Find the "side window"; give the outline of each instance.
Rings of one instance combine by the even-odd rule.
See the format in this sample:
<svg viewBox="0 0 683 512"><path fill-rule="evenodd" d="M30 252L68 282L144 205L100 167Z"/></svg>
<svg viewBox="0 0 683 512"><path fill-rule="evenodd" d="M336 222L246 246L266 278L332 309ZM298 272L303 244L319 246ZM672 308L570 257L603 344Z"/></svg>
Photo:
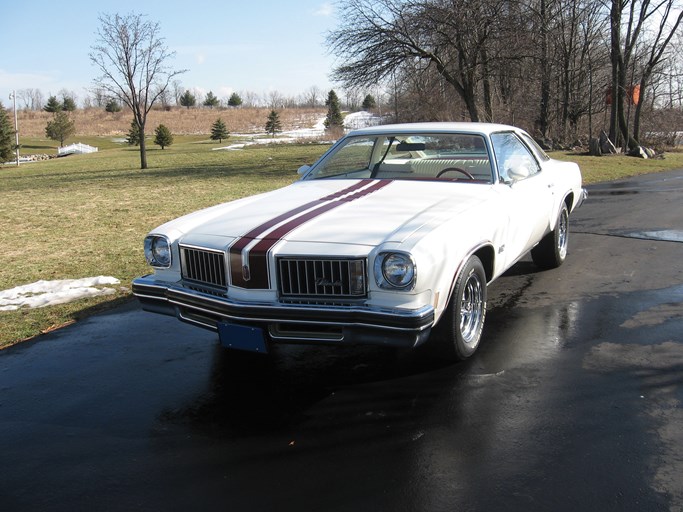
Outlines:
<svg viewBox="0 0 683 512"><path fill-rule="evenodd" d="M356 138L348 141L348 143L331 155L315 170L315 178L324 178L342 175L368 169L375 142L375 138Z"/></svg>
<svg viewBox="0 0 683 512"><path fill-rule="evenodd" d="M496 162L500 178L503 182L517 181L524 179L541 171L538 163L529 150L514 133L510 132L494 133L491 137L494 149Z"/></svg>

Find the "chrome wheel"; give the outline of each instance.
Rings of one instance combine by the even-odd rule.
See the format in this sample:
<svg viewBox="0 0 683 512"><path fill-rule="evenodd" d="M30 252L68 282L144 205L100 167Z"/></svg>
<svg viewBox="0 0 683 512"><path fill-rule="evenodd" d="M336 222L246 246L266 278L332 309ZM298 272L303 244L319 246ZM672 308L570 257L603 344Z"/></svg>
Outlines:
<svg viewBox="0 0 683 512"><path fill-rule="evenodd" d="M460 302L460 332L464 343L471 344L474 342L478 342L481 330L481 325L484 319L485 301L483 291L483 284L480 279L479 275L472 270L464 286Z"/></svg>
<svg viewBox="0 0 683 512"><path fill-rule="evenodd" d="M474 354L481 340L486 314L487 283L485 270L481 261L477 256L471 256L464 264L456 279L454 289L448 305L441 318L432 333L438 343L436 347L441 350L441 356L450 359L464 360Z"/></svg>
<svg viewBox="0 0 683 512"><path fill-rule="evenodd" d="M565 260L567 254L569 233L568 226L568 212L565 207L561 212L560 216L558 220L557 233L557 249L560 260Z"/></svg>
<svg viewBox="0 0 683 512"><path fill-rule="evenodd" d="M559 212L554 230L547 234L531 251L531 255L533 260L536 265L543 269L550 269L559 267L565 261L568 252L569 232L569 212L566 204L562 204Z"/></svg>

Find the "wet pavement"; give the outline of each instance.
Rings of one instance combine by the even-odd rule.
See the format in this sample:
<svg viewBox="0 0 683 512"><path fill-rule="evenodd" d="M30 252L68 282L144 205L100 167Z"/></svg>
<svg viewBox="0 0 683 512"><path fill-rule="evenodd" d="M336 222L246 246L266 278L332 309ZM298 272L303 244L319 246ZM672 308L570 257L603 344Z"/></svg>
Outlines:
<svg viewBox="0 0 683 512"><path fill-rule="evenodd" d="M680 236L683 213L683 172L671 172L593 187L588 202L573 216L569 258L562 268L541 273L526 259L491 286L487 323L480 352L462 364L444 364L424 349L414 353L371 347L277 346L269 357L222 350L214 335L163 317L141 312L135 302L0 353L0 511L57 510L406 511L576 510L617 511L680 511L683 506L683 247Z"/></svg>

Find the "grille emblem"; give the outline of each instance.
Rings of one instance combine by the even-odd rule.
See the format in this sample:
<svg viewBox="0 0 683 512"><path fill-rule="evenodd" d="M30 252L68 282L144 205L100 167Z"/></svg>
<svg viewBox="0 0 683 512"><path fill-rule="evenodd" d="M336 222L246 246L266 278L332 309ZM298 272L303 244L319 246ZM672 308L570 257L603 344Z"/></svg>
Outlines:
<svg viewBox="0 0 683 512"><path fill-rule="evenodd" d="M333 281L329 279L325 278L317 278L315 282L317 286L338 286L336 287L342 286L343 283L339 280Z"/></svg>
<svg viewBox="0 0 683 512"><path fill-rule="evenodd" d="M246 281L250 281L251 276L250 275L250 271L249 266L245 265L242 268L242 276L245 282Z"/></svg>

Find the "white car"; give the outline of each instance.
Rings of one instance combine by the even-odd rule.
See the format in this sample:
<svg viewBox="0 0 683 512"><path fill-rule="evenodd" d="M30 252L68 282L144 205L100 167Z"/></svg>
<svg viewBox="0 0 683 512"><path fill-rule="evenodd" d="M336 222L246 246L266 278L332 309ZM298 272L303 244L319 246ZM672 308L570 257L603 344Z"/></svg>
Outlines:
<svg viewBox="0 0 683 512"><path fill-rule="evenodd" d="M133 291L145 310L177 316L180 320L216 331L223 346L266 353L272 343L377 344L413 348L432 338L461 360L473 354L479 345L486 316L487 286L529 251L540 268L559 267L568 255L568 216L586 198L577 164L550 159L525 131L511 126L479 123L423 123L380 126L353 131L342 138L313 165L300 168L301 180L281 189L219 205L184 216L154 229L145 240L145 255L155 273L133 280Z"/></svg>

